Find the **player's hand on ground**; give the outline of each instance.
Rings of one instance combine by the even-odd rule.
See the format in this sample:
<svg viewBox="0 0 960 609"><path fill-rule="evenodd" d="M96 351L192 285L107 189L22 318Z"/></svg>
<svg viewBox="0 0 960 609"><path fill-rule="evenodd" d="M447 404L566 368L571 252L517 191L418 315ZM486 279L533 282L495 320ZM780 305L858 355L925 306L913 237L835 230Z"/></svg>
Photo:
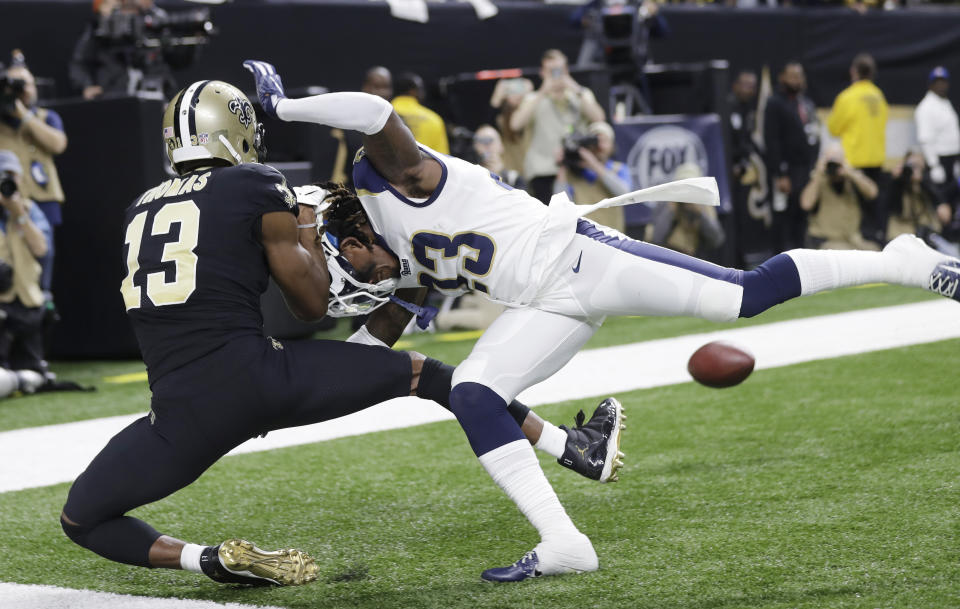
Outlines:
<svg viewBox="0 0 960 609"><path fill-rule="evenodd" d="M265 112L272 117L277 118L276 108L278 103L286 98L280 76L272 64L257 60L247 60L242 63L254 76L258 97L261 105Z"/></svg>

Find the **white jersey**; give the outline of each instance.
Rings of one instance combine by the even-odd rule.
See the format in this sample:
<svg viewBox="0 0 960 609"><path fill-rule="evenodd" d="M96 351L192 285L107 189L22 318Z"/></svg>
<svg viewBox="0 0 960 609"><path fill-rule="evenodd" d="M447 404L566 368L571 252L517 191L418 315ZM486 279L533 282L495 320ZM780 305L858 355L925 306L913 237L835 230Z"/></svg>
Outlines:
<svg viewBox="0 0 960 609"><path fill-rule="evenodd" d="M561 211L561 206L548 207L522 190L513 189L500 181L499 177L480 166L440 154L421 145L421 149L442 164L442 177L432 195L424 201L411 200L400 193L381 176L361 151L354 165L354 185L374 231L401 261L400 287L433 287L448 295L459 295L470 289L485 293L493 300L512 306L523 306L535 298L545 273L576 233L576 214Z"/></svg>

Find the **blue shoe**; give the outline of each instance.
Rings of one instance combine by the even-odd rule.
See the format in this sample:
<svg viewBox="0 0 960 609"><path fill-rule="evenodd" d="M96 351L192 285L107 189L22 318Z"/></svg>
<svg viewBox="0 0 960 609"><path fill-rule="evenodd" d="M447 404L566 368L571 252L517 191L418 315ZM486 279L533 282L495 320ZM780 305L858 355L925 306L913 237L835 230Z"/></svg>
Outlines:
<svg viewBox="0 0 960 609"><path fill-rule="evenodd" d="M954 259L947 259L936 266L929 279L928 289L933 292L955 300L960 301L960 262Z"/></svg>
<svg viewBox="0 0 960 609"><path fill-rule="evenodd" d="M489 569L480 574L483 580L498 582L513 582L538 577L596 571L599 567L598 557L588 537L576 531L574 534L556 538L548 542L544 540L511 566Z"/></svg>
<svg viewBox="0 0 960 609"><path fill-rule="evenodd" d="M529 551L518 561L506 567L493 568L483 571L481 578L487 581L498 582L516 582L531 578L539 577L543 574L538 570L539 562L536 551Z"/></svg>

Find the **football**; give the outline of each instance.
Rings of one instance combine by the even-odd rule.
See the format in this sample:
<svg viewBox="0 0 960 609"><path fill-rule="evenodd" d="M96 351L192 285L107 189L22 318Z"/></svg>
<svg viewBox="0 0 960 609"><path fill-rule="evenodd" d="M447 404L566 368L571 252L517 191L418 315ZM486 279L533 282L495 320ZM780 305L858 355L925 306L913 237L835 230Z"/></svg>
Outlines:
<svg viewBox="0 0 960 609"><path fill-rule="evenodd" d="M753 370L755 365L755 359L750 353L730 343L722 341L714 341L704 345L693 353L688 362L688 372L698 382L706 386L716 388L723 388L737 385L747 378Z"/></svg>

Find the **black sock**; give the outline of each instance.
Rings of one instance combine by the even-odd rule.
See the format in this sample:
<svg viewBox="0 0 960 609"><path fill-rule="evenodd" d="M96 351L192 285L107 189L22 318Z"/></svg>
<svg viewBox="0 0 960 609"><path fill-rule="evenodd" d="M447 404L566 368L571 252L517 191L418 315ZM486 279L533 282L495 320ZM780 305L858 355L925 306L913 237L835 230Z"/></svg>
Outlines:
<svg viewBox="0 0 960 609"><path fill-rule="evenodd" d="M428 357L424 362L421 371L417 389L417 396L422 398L431 400L450 410L449 399L454 368L438 360ZM513 402L507 406L507 411L518 424L522 425L530 410L527 406L517 401Z"/></svg>

